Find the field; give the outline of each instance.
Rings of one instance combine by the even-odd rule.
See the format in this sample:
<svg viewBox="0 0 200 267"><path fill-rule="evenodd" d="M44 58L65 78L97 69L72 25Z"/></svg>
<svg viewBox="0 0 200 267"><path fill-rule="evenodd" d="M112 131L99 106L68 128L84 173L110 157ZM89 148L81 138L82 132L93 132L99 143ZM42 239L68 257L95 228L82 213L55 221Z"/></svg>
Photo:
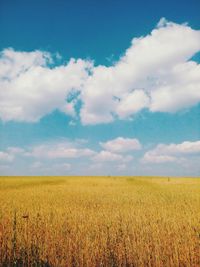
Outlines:
<svg viewBox="0 0 200 267"><path fill-rule="evenodd" d="M0 266L53 266L57 267L68 266L171 266L200 266L200 179L196 178L109 177L0 177Z"/></svg>

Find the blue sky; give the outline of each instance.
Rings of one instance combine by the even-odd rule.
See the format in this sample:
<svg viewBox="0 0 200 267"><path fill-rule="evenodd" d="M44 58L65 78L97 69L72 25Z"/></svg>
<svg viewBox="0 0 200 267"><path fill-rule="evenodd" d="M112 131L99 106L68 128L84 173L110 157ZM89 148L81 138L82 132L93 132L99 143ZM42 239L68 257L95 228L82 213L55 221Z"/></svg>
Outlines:
<svg viewBox="0 0 200 267"><path fill-rule="evenodd" d="M0 175L149 175L200 176L200 169L198 165L200 157L200 65L200 20L199 16L200 4L199 0L187 1L128 1L6 1L2 0L0 4L0 48L1 52L0 59Z"/></svg>

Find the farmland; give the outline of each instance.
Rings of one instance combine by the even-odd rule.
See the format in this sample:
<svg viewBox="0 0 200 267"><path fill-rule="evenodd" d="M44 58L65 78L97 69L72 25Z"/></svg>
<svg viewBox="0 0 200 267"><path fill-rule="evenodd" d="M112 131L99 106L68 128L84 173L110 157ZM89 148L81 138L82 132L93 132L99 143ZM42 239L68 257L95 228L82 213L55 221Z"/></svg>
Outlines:
<svg viewBox="0 0 200 267"><path fill-rule="evenodd" d="M47 266L51 267L78 266L194 266L200 266L200 179L196 178L110 177L0 177L0 266Z"/></svg>

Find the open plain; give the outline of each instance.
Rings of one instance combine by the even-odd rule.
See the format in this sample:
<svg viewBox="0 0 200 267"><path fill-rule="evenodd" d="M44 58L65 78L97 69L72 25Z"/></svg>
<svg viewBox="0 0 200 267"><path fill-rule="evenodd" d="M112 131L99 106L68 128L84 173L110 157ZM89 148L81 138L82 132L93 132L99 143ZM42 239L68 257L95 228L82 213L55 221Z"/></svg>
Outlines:
<svg viewBox="0 0 200 267"><path fill-rule="evenodd" d="M200 266L200 179L194 178L112 177L0 177L0 266L113 266Z"/></svg>

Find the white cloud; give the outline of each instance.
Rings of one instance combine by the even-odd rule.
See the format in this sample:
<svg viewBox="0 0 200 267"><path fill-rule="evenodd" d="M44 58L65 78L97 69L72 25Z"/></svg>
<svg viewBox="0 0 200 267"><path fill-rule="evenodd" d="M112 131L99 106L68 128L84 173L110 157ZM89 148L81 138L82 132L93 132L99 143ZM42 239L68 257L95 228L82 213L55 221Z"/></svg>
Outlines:
<svg viewBox="0 0 200 267"><path fill-rule="evenodd" d="M75 102L72 96L77 94L77 91L81 89L84 81L88 75L87 68L89 68L91 64L90 62L79 59L77 60L71 59L67 64L56 67L49 67L48 63L52 60L49 54L41 51L29 52L17 52L11 49L6 49L1 53L0 62L0 118L4 121L12 120L33 122L37 121L42 117L57 109L67 114L74 116L75 114L74 108ZM72 97L69 102L65 101L68 97Z"/></svg>
<svg viewBox="0 0 200 267"><path fill-rule="evenodd" d="M122 99L119 103L116 108L116 112L120 119L126 118L135 113L136 113L142 109L149 106L149 99L145 92L141 90L134 90L133 92L129 93L125 96Z"/></svg>
<svg viewBox="0 0 200 267"><path fill-rule="evenodd" d="M62 142L59 142L44 144L36 146L30 149L29 150L26 154L26 156L29 156L37 158L57 159L71 158L90 157L95 155L94 151L88 148L81 148L77 146L79 144L75 143L71 143L66 141Z"/></svg>
<svg viewBox="0 0 200 267"><path fill-rule="evenodd" d="M73 117L76 113L75 107L78 100L82 102L79 116L83 124L111 123L115 118L126 119L145 108L153 112L159 111L164 112L173 112L196 105L200 100L200 65L190 59L200 50L200 31L194 30L186 24L178 24L169 22L163 17L149 35L133 39L130 46L119 60L109 67L101 65L95 67L92 62L80 59L76 60L72 59L66 64L58 66L51 65L54 61L49 53L40 51L28 52L18 52L11 49L6 49L1 52L0 59L0 118L4 121L14 120L19 121L36 122L41 118L57 109Z"/></svg>
<svg viewBox="0 0 200 267"><path fill-rule="evenodd" d="M8 147L7 150L10 154L15 155L24 154L25 150L23 148L17 147Z"/></svg>
<svg viewBox="0 0 200 267"><path fill-rule="evenodd" d="M171 68L171 69L165 76L165 78L163 74L162 80L167 82L164 82L151 93L151 101L150 110L152 111L171 112L175 112L183 108L187 108L198 103L200 100L200 65L194 62L190 61L191 62L183 63L179 64Z"/></svg>
<svg viewBox="0 0 200 267"><path fill-rule="evenodd" d="M166 21L162 19L157 28L152 31L151 34L144 37L133 39L130 48L126 50L125 55L116 63L112 67L99 66L93 69L93 75L88 78L82 92L83 107L81 111L81 119L84 124L92 124L112 121L116 115L122 119L129 117L144 108L148 108L152 111L174 112L194 105L200 101L200 68L198 64L188 60L196 53L200 50L200 31L194 30L185 24L182 25Z"/></svg>
<svg viewBox="0 0 200 267"><path fill-rule="evenodd" d="M24 149L17 147L9 147L3 151L0 151L0 162L13 162L13 161L17 156L22 155L23 155L25 151L24 150Z"/></svg>
<svg viewBox="0 0 200 267"><path fill-rule="evenodd" d="M44 68L47 64L52 62L51 56L50 53L37 50L33 52L17 52L12 49L13 48L10 48L6 49L1 52L0 69L0 77L6 80L10 81L20 75L24 73L30 69L39 66L43 66Z"/></svg>
<svg viewBox="0 0 200 267"><path fill-rule="evenodd" d="M123 153L128 151L137 150L141 149L141 145L139 141L137 139L133 139L129 138L118 137L118 138L108 141L104 143L100 142L100 144L104 149L112 152Z"/></svg>
<svg viewBox="0 0 200 267"><path fill-rule="evenodd" d="M166 26L168 22L166 19L167 18L162 17L158 23L157 22L157 26L158 28Z"/></svg>
<svg viewBox="0 0 200 267"><path fill-rule="evenodd" d="M64 139L51 142L46 142L42 144L33 146L28 146L23 148L17 147L9 147L3 151L0 151L0 169L2 175L64 175L68 174L79 175L116 175L120 174L127 175L191 175L199 176L200 141L187 141L177 144L159 144L147 152L139 151L144 153L142 160L138 154L133 158L129 150L126 151L120 147L115 146L111 146L112 151L104 150L98 152L86 147L89 145L87 140L76 140L72 141ZM111 143L117 140L117 138L111 141Z"/></svg>
<svg viewBox="0 0 200 267"><path fill-rule="evenodd" d="M110 152L110 151L103 150L101 151L92 158L93 161L98 162L114 162L119 161L124 162L128 162L132 160L134 158L130 155L122 156L122 155Z"/></svg>
<svg viewBox="0 0 200 267"><path fill-rule="evenodd" d="M94 161L99 162L115 161L120 161L124 158L122 156L108 151L103 150L101 151L96 155L93 158Z"/></svg>
<svg viewBox="0 0 200 267"><path fill-rule="evenodd" d="M170 162L174 162L178 159L175 157L164 155L158 155L153 153L155 152L151 151L150 152L146 152L144 156L142 161L146 163L148 162L149 163L161 163Z"/></svg>
<svg viewBox="0 0 200 267"><path fill-rule="evenodd" d="M186 159L183 158L186 156L200 154L200 141L196 141L192 142L188 141L184 141L183 143L177 144L170 144L168 145L164 144L160 144L158 145L153 149L145 153L143 159L142 157L142 162L147 163L155 163L174 162L182 162Z"/></svg>
<svg viewBox="0 0 200 267"><path fill-rule="evenodd" d="M0 151L0 162L12 162L14 158L14 156L6 152L2 151Z"/></svg>

